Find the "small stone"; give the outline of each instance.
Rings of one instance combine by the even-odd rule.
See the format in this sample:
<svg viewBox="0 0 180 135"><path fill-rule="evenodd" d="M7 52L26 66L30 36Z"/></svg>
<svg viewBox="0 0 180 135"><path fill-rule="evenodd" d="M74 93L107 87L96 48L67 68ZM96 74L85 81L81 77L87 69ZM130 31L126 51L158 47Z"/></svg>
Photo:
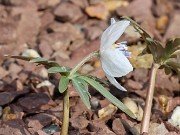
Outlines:
<svg viewBox="0 0 180 135"><path fill-rule="evenodd" d="M0 79L1 79L7 75L8 75L9 72L2 67L0 67Z"/></svg>
<svg viewBox="0 0 180 135"><path fill-rule="evenodd" d="M85 32L87 37L89 40L93 40L99 37L100 37L100 36L103 32L103 30L97 26L90 26L92 27L88 27L84 29Z"/></svg>
<svg viewBox="0 0 180 135"><path fill-rule="evenodd" d="M169 122L174 126L176 126L180 128L180 106L177 106L174 110L172 114L170 119L167 121Z"/></svg>
<svg viewBox="0 0 180 135"><path fill-rule="evenodd" d="M144 86L140 83L139 82L128 79L126 83L126 86L129 88L136 90L141 90L143 87Z"/></svg>
<svg viewBox="0 0 180 135"><path fill-rule="evenodd" d="M0 107L0 117L1 117L3 113L3 109L1 105Z"/></svg>
<svg viewBox="0 0 180 135"><path fill-rule="evenodd" d="M51 46L47 44L39 44L39 49L42 55L42 57L49 59L51 56L53 52L53 50Z"/></svg>
<svg viewBox="0 0 180 135"><path fill-rule="evenodd" d="M43 131L42 130L38 130L36 133L36 135L49 135L47 134Z"/></svg>
<svg viewBox="0 0 180 135"><path fill-rule="evenodd" d="M117 107L111 104L109 104L109 105L105 107L98 111L98 117L101 119L103 119L107 117L111 116L116 113L117 109Z"/></svg>
<svg viewBox="0 0 180 135"><path fill-rule="evenodd" d="M47 80L46 80L42 82L37 85L36 88L40 88L45 86L48 87L54 85L52 83Z"/></svg>
<svg viewBox="0 0 180 135"><path fill-rule="evenodd" d="M29 113L38 112L41 110L46 110L50 108L54 105L54 103L50 98L49 96L43 93L33 93L25 97L23 97L18 100L18 104L21 106L24 111Z"/></svg>
<svg viewBox="0 0 180 135"><path fill-rule="evenodd" d="M22 56L28 57L32 57L35 58L40 57L40 56L36 50L30 49L25 50L22 54Z"/></svg>
<svg viewBox="0 0 180 135"><path fill-rule="evenodd" d="M93 66L92 66L89 64L84 64L81 69L80 71L82 74L86 74L94 70Z"/></svg>
<svg viewBox="0 0 180 135"><path fill-rule="evenodd" d="M53 120L54 119L52 115L47 114L43 113L39 113L41 114L37 114L33 116L31 116L27 118L26 117L26 121L25 119L27 125L28 125L29 130L34 133L35 132L50 124L51 124L51 123Z"/></svg>
<svg viewBox="0 0 180 135"><path fill-rule="evenodd" d="M106 20L107 20L108 15L109 17L109 12L105 5L101 3L87 7L86 8L85 10L87 14L91 17L95 17L99 19Z"/></svg>
<svg viewBox="0 0 180 135"><path fill-rule="evenodd" d="M57 6L54 11L54 13L57 17L59 20L66 21L76 22L78 20L82 17L83 17L83 14L80 8L80 7L77 6L73 4L67 2L63 2Z"/></svg>
<svg viewBox="0 0 180 135"><path fill-rule="evenodd" d="M14 120L13 120L5 122L0 122L0 133L3 135L31 135L29 131L27 130L26 126L23 121L24 120L16 119Z"/></svg>
<svg viewBox="0 0 180 135"><path fill-rule="evenodd" d="M174 37L172 38L179 37L179 30L178 32L180 21L180 14L177 12L175 12L172 19L171 20L166 32L164 36L164 41L168 39Z"/></svg>
<svg viewBox="0 0 180 135"><path fill-rule="evenodd" d="M91 101L91 105L92 109L95 109L96 110L99 106L100 105L99 100L95 97L93 97L89 100Z"/></svg>
<svg viewBox="0 0 180 135"><path fill-rule="evenodd" d="M120 119L119 118L115 118L117 119L113 120L112 127L113 131L118 135L125 135L126 133L126 131Z"/></svg>
<svg viewBox="0 0 180 135"><path fill-rule="evenodd" d="M162 16L159 18L157 20L156 26L158 30L162 33L164 33L166 28L168 24L169 18L168 20L168 16L164 15L165 16Z"/></svg>
<svg viewBox="0 0 180 135"><path fill-rule="evenodd" d="M89 122L86 117L82 116L79 116L75 118L71 118L70 120L71 124L71 126L75 128L84 129L88 126Z"/></svg>
<svg viewBox="0 0 180 135"><path fill-rule="evenodd" d="M52 134L59 131L60 127L54 124L51 125L44 128L43 129L44 132L48 134Z"/></svg>
<svg viewBox="0 0 180 135"><path fill-rule="evenodd" d="M88 0L70 0L71 2L77 5L83 9L88 6Z"/></svg>

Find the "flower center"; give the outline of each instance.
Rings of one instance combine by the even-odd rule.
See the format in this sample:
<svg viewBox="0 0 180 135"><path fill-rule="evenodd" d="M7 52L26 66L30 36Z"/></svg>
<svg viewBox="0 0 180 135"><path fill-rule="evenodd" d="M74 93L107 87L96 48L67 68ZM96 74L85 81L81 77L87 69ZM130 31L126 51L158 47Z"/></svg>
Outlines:
<svg viewBox="0 0 180 135"><path fill-rule="evenodd" d="M113 45L113 48L117 49L117 48L128 58L132 57L131 56L131 52L128 51L128 48L126 44L127 44L127 41L122 41L124 42L117 43Z"/></svg>

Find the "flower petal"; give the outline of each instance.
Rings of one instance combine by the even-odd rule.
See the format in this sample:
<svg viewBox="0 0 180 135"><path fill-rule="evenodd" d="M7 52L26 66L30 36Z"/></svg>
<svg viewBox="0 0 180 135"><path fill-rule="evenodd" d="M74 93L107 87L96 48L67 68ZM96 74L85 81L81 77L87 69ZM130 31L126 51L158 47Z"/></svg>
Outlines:
<svg viewBox="0 0 180 135"><path fill-rule="evenodd" d="M101 38L101 42L100 51L103 51L109 48L109 46L110 48L112 44L116 42L115 41L119 40L118 39L123 33L128 26L129 26L130 22L131 21L124 20L116 22L114 22L115 20L111 22L114 23L110 25L103 33Z"/></svg>
<svg viewBox="0 0 180 135"><path fill-rule="evenodd" d="M118 83L115 78L106 74L106 76L111 83L112 84L117 88L123 91L128 91Z"/></svg>
<svg viewBox="0 0 180 135"><path fill-rule="evenodd" d="M117 50L119 49L109 49L105 51L100 54L101 57L100 57L102 65L102 69L103 67L104 72L110 76L117 77L121 77L127 74L133 70L133 68L129 61L123 53L124 52Z"/></svg>

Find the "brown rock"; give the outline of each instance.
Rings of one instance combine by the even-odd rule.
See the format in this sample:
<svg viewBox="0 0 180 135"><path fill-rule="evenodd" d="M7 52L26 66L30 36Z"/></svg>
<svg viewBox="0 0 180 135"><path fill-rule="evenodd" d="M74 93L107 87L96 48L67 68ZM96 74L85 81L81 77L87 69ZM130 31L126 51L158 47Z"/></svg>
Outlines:
<svg viewBox="0 0 180 135"><path fill-rule="evenodd" d="M61 60L61 62L63 65L71 67L75 66L75 64L76 64L86 56L92 52L99 49L99 46L100 44L98 40L96 40L90 43L91 44L86 44L72 52L71 59L72 60L62 62Z"/></svg>
<svg viewBox="0 0 180 135"><path fill-rule="evenodd" d="M45 11L41 17L40 20L41 18L41 29L43 29L47 27L48 25L54 21L54 15L48 10L49 11Z"/></svg>
<svg viewBox="0 0 180 135"><path fill-rule="evenodd" d="M25 121L28 127L29 131L31 131L31 133L33 133L37 131L50 124L51 124L51 123L54 119L52 115L47 114L43 113L39 113L41 114L37 114L33 116L31 116L27 118L26 119Z"/></svg>
<svg viewBox="0 0 180 135"><path fill-rule="evenodd" d="M85 10L87 14L91 17L95 17L99 19L106 20L109 15L109 12L105 5L101 3L87 7L86 8Z"/></svg>
<svg viewBox="0 0 180 135"><path fill-rule="evenodd" d="M157 19L156 26L158 30L162 33L164 33L167 26L169 20L167 16L163 15L165 16L162 16Z"/></svg>
<svg viewBox="0 0 180 135"><path fill-rule="evenodd" d="M115 118L117 119L113 120L112 127L113 131L117 134L115 135L125 135L126 133L126 132L122 123L120 119L119 118Z"/></svg>
<svg viewBox="0 0 180 135"><path fill-rule="evenodd" d="M179 23L180 25L180 16L179 12L176 12L173 16L170 22L169 27L168 27L166 32L164 36L164 41L170 38L172 38L179 37L179 33L178 29L180 28Z"/></svg>
<svg viewBox="0 0 180 135"><path fill-rule="evenodd" d="M5 122L0 122L0 133L3 135L30 135L30 134L25 125L23 121L18 119L14 120L13 120Z"/></svg>
<svg viewBox="0 0 180 135"><path fill-rule="evenodd" d="M70 119L71 125L75 128L81 129L85 129L88 125L89 121L84 117L82 116L78 116L80 117L72 118Z"/></svg>
<svg viewBox="0 0 180 135"><path fill-rule="evenodd" d="M134 0L136 1L132 1L127 7L121 7L117 8L117 11L116 9L118 15L123 16L127 16L134 17L134 18L137 22L141 22L141 26L153 36L157 35L157 32L155 28L155 19L151 11L152 6L152 2L151 0L147 0L145 3L143 0Z"/></svg>
<svg viewBox="0 0 180 135"><path fill-rule="evenodd" d="M17 34L18 40L17 40L19 44L21 44L35 42L37 34L38 34L40 26L40 20L39 15L38 13L36 3L35 5L34 1L29 0L24 2L24 5L20 6L17 8L13 8L11 12L12 12L12 16L20 16L19 21L18 19ZM30 20L32 21L29 21Z"/></svg>
<svg viewBox="0 0 180 135"><path fill-rule="evenodd" d="M66 33L68 34L70 39L73 40L79 39L83 39L84 37L83 33L80 31L80 26L78 25L71 25L73 24L66 22L68 23L59 23L55 22L53 23L49 26L49 30L50 29L55 32Z"/></svg>
<svg viewBox="0 0 180 135"><path fill-rule="evenodd" d="M83 15L83 14L80 8L77 6L73 4L66 2L67 3L63 2L61 3L55 8L54 13L57 17L58 20L64 21L68 21L75 22L84 16Z"/></svg>
<svg viewBox="0 0 180 135"><path fill-rule="evenodd" d="M1 79L7 75L8 75L9 72L2 67L0 67L0 79Z"/></svg>
<svg viewBox="0 0 180 135"><path fill-rule="evenodd" d="M127 79L126 85L127 87L135 90L139 90L143 88L143 85L140 83L136 81L134 81L129 79L128 81Z"/></svg>
<svg viewBox="0 0 180 135"><path fill-rule="evenodd" d="M83 9L89 5L87 0L70 0L71 2L77 5Z"/></svg>
<svg viewBox="0 0 180 135"><path fill-rule="evenodd" d="M53 51L50 45L46 44L47 43L43 44L41 43L39 46L39 50L41 51L42 57L49 59L51 56L53 52Z"/></svg>
<svg viewBox="0 0 180 135"><path fill-rule="evenodd" d="M0 42L1 44L8 43L15 41L17 38L17 33L15 25L11 23L12 24L8 23L4 23L0 21L0 36L1 34L0 38Z"/></svg>
<svg viewBox="0 0 180 135"><path fill-rule="evenodd" d="M137 68L139 69L135 69L133 73L132 71L133 76L135 80L135 81L142 82L146 82L148 79L148 70L143 68Z"/></svg>
<svg viewBox="0 0 180 135"><path fill-rule="evenodd" d="M166 75L163 69L162 70L158 70L157 74L156 85L155 85L157 89L164 90L175 91L179 91L180 85L178 79L178 77L170 77L170 75Z"/></svg>
<svg viewBox="0 0 180 135"><path fill-rule="evenodd" d="M22 67L14 63L11 63L9 67L9 71L12 78L13 79L18 78L18 74L22 69Z"/></svg>
<svg viewBox="0 0 180 135"><path fill-rule="evenodd" d="M54 106L54 103L46 94L42 93L33 93L25 97L21 98L18 100L18 104L22 107L24 111L30 113L37 112L41 110L46 110L52 107L53 104Z"/></svg>
<svg viewBox="0 0 180 135"><path fill-rule="evenodd" d="M5 105L11 102L17 97L21 95L27 94L29 91L30 90L22 90L24 91L20 91L6 92L1 92L0 95L0 105Z"/></svg>
<svg viewBox="0 0 180 135"><path fill-rule="evenodd" d="M93 26L85 28L85 32L88 39L90 40L94 40L98 38L103 32L104 31L100 28L96 26Z"/></svg>
<svg viewBox="0 0 180 135"><path fill-rule="evenodd" d="M49 135L47 134L43 131L42 130L38 130L36 133L36 135Z"/></svg>

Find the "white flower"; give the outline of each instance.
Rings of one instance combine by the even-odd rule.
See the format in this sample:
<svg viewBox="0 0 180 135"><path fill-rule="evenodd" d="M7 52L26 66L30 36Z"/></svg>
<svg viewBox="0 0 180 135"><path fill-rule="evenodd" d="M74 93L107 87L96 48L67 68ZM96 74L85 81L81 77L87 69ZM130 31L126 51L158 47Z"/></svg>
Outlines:
<svg viewBox="0 0 180 135"><path fill-rule="evenodd" d="M111 20L111 24L103 33L101 38L100 53L100 58L102 66L103 69L109 81L116 87L121 90L126 91L126 89L119 84L114 77L120 77L124 76L133 70L133 68L128 59L127 58L128 56L129 58L131 53L127 51L127 48L126 41L124 41L120 43L115 44L115 43L124 32L127 27L129 26L130 22L126 20L116 22L113 17Z"/></svg>

